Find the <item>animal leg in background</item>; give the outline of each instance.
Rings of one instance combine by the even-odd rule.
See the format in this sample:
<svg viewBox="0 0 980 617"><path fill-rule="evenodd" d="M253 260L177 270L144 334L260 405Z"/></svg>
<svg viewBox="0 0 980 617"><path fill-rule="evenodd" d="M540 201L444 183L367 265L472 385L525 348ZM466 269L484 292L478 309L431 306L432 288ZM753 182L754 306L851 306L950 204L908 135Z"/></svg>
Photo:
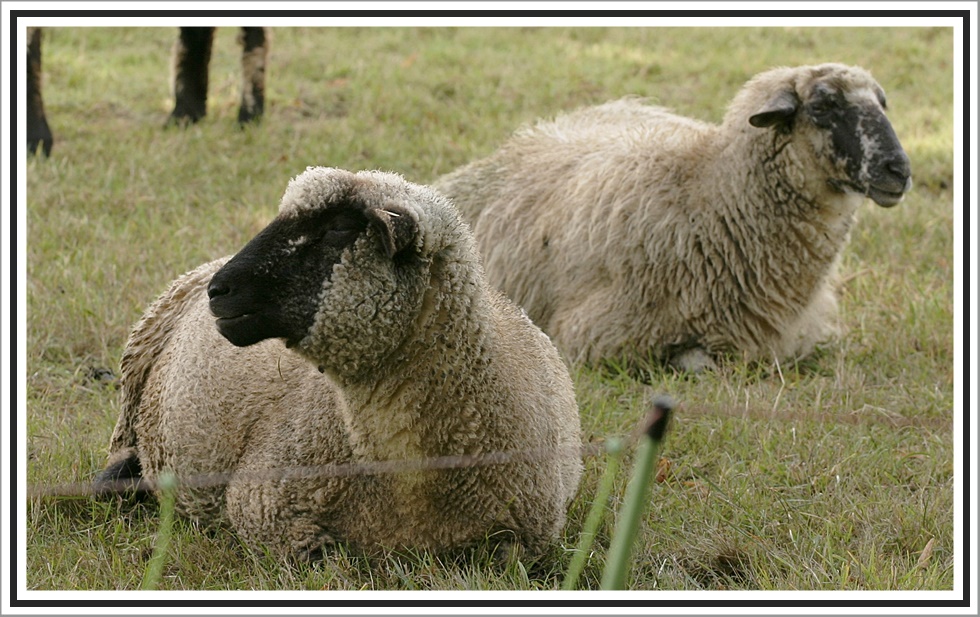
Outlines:
<svg viewBox="0 0 980 617"><path fill-rule="evenodd" d="M175 99L175 106L168 120L168 124L185 124L197 122L206 115L209 65L214 37L214 28L185 27L180 29L180 34L175 46L173 64L173 91ZM268 48L268 37L264 27L243 27L238 38L243 48L241 57L242 79L241 103L238 118L240 124L258 121L264 113L265 71Z"/></svg>
<svg viewBox="0 0 980 617"><path fill-rule="evenodd" d="M53 137L47 122L43 104L41 88L41 28L29 28L27 33L28 39L27 78L27 114L26 112L28 154L33 155L40 146L45 156L49 156L53 146Z"/></svg>
<svg viewBox="0 0 980 617"><path fill-rule="evenodd" d="M238 116L238 123L258 122L264 111L265 73L266 60L268 52L268 38L264 27L242 27L239 37L242 48L242 85L241 104Z"/></svg>
<svg viewBox="0 0 980 617"><path fill-rule="evenodd" d="M206 107L208 84L208 70L215 28L209 27L182 27L174 49L173 64L173 92L175 99L175 106L168 120L168 124L184 124L196 122L206 115Z"/></svg>

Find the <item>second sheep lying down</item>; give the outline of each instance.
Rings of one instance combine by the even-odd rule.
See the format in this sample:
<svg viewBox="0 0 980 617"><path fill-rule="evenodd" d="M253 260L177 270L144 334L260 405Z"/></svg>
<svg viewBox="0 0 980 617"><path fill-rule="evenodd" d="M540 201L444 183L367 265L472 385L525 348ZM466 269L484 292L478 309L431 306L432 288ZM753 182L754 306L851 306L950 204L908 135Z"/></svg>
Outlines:
<svg viewBox="0 0 980 617"><path fill-rule="evenodd" d="M413 547L438 551L456 549L494 536L538 553L558 536L581 475L579 417L569 374L552 343L512 303L486 285L470 232L449 202L431 190L386 173L311 168L288 184L276 219L235 256L208 263L179 278L148 310L134 329L122 358L122 408L110 445L110 459L96 486L106 490L125 478L157 479L167 469L185 480L176 493L179 511L204 523L229 524L251 544L311 559L336 541L362 549ZM414 468L417 461L453 461L497 453L517 456L466 467ZM393 463L395 470L370 468L379 461Z"/></svg>
<svg viewBox="0 0 980 617"><path fill-rule="evenodd" d="M899 202L911 186L909 162L886 116L884 91L864 69L836 64L774 69L756 76L734 98L721 126L704 123L628 99L581 110L521 130L493 154L442 177L435 186L453 200L473 226L489 280L520 305L571 360L593 362L606 358L644 359L653 356L688 371L712 367L719 356L732 353L747 360L800 359L837 332L836 270L858 208L866 195L886 208Z"/></svg>

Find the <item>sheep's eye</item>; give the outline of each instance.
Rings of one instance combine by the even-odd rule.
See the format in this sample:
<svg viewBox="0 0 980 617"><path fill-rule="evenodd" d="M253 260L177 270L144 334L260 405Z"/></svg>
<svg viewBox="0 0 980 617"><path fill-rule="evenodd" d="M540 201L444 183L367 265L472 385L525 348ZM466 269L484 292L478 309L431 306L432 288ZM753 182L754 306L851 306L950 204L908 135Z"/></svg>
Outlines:
<svg viewBox="0 0 980 617"><path fill-rule="evenodd" d="M824 99L813 102L810 106L811 113L818 115L826 115L833 112L837 107L836 103L831 99Z"/></svg>
<svg viewBox="0 0 980 617"><path fill-rule="evenodd" d="M332 225L327 229L328 233L339 233L358 232L363 226L363 224L352 220L345 220Z"/></svg>
<svg viewBox="0 0 980 617"><path fill-rule="evenodd" d="M837 100L831 97L822 97L810 102L807 106L807 110L809 115L817 126L824 127L829 127L834 121L840 111L841 107Z"/></svg>
<svg viewBox="0 0 980 617"><path fill-rule="evenodd" d="M328 243L336 245L346 244L356 237L360 230L359 228L351 227L346 227L344 228L331 228L324 231L323 237Z"/></svg>
<svg viewBox="0 0 980 617"><path fill-rule="evenodd" d="M325 231L324 236L327 240L340 239L347 239L355 236L358 232L358 230L354 228L347 228L345 229L329 229Z"/></svg>
<svg viewBox="0 0 980 617"><path fill-rule="evenodd" d="M364 217L346 213L340 213L323 223L322 229L323 239L332 244L338 245L347 243L353 240L365 227L365 222Z"/></svg>

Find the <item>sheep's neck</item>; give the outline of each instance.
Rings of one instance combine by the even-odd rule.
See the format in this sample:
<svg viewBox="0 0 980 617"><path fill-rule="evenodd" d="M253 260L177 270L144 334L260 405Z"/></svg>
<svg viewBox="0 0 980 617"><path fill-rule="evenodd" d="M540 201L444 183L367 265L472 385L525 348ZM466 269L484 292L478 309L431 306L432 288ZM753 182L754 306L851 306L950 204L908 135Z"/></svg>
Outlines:
<svg viewBox="0 0 980 617"><path fill-rule="evenodd" d="M704 289L706 296L691 304L712 313L704 318L708 330L699 334L707 344L746 350L767 350L773 341L791 333L787 331L835 274L841 248L846 244L860 196L835 193L813 181L814 174L803 173L798 154L791 144L773 143L771 134L755 133L750 143L735 143L730 151L718 151L714 164L703 169L705 181L699 185L712 190L696 199L706 206L692 213L684 241L700 258L691 261L703 268L696 275L710 277L713 283ZM731 332L720 333L709 328L711 324L734 321L745 324L734 343ZM749 152L749 156L732 157L731 151ZM681 296L688 290L680 289L675 292Z"/></svg>
<svg viewBox="0 0 980 617"><path fill-rule="evenodd" d="M459 262L438 262L433 264L429 287L416 325L415 334L405 341L370 380L344 385L343 392L348 407L347 418L355 452L366 460L409 460L470 453L474 448L473 433L465 428L478 420L479 410L472 389L475 374L480 382L487 359L489 319L483 297L483 288L472 269Z"/></svg>
<svg viewBox="0 0 980 617"><path fill-rule="evenodd" d="M710 224L720 228L704 237L718 237L723 245L736 247L734 258L760 278L760 283L797 288L802 303L812 293L814 282L823 279L834 265L842 248L846 243L861 199L859 195L836 193L827 186L817 184L805 170L792 142L782 143L787 137L777 136L775 143L766 133L752 136L749 148L775 154L740 157L746 167L739 173L731 173L732 157L722 157L716 176L723 186L730 185L717 200L719 206ZM797 273L787 272L786 268L798 269Z"/></svg>

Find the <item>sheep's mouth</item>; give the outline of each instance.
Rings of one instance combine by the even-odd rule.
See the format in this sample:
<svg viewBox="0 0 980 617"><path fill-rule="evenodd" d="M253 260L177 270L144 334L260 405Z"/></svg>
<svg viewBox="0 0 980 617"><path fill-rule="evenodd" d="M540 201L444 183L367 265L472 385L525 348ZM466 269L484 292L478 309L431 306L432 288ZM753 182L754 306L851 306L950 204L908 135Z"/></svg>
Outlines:
<svg viewBox="0 0 980 617"><path fill-rule="evenodd" d="M265 328L256 314L248 313L234 316L221 316L216 318L215 322L218 332L233 345L243 347L257 343L270 337L270 333Z"/></svg>
<svg viewBox="0 0 980 617"><path fill-rule="evenodd" d="M241 333L251 330L248 326L248 322L255 316L252 314L243 314L234 316L220 316L215 319L216 326L220 334L232 342L236 344L234 339L241 337Z"/></svg>
<svg viewBox="0 0 980 617"><path fill-rule="evenodd" d="M888 208L898 204L903 198L908 189L906 188L897 192L888 190L871 185L866 193L877 205Z"/></svg>
<svg viewBox="0 0 980 617"><path fill-rule="evenodd" d="M245 322L254 317L254 314L248 313L232 316L220 316L216 318L216 324L220 327L235 327Z"/></svg>
<svg viewBox="0 0 980 617"><path fill-rule="evenodd" d="M283 339L287 348L295 346L302 339L302 335L298 336L296 332L289 328L282 321L260 313L245 313L237 315L216 315L215 324L219 334L235 346L244 347L258 343L268 339Z"/></svg>
<svg viewBox="0 0 980 617"><path fill-rule="evenodd" d="M911 179L909 178L901 188L896 191L890 186L886 188L881 186L869 185L865 187L853 182L837 180L831 180L830 185L836 190L842 192L851 191L859 193L868 197L874 201L877 205L884 207L889 208L899 203L911 187Z"/></svg>

